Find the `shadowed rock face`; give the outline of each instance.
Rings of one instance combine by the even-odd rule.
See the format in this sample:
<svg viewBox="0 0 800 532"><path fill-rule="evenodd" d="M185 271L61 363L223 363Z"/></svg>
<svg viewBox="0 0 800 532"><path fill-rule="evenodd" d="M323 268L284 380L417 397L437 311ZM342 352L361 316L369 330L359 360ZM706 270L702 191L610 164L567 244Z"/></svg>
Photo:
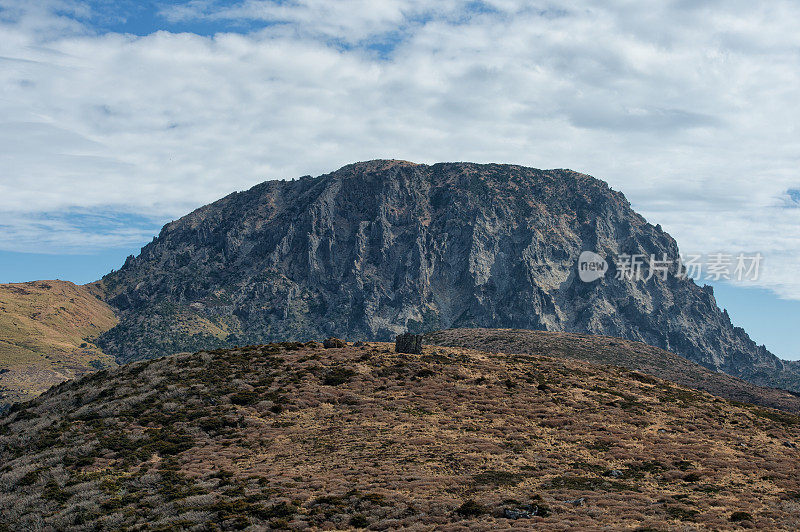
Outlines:
<svg viewBox="0 0 800 532"><path fill-rule="evenodd" d="M674 267L665 281L656 276L645 282L615 278L614 264L606 276L590 284L578 280L577 257L586 249L607 257L625 253L678 257L677 242L634 212L622 194L611 190L604 182L569 170L540 170L509 165L460 163L420 165L399 161L373 161L355 164L316 178L265 182L245 192L232 194L165 226L157 239L103 280L111 303L119 310L122 323L102 338L103 347L123 361L152 357L178 351L289 338L301 340L329 337L387 340L404 331L423 332L452 327L500 327L589 333L623 337L665 348L708 367L762 383L797 389L798 376L784 363L756 344L717 307L712 291L676 277Z"/></svg>

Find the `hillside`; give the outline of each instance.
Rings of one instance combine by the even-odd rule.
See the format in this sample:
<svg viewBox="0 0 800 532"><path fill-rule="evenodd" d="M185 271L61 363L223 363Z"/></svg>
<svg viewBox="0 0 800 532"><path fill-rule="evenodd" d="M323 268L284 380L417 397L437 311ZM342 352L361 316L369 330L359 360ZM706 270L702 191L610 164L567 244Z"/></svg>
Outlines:
<svg viewBox="0 0 800 532"><path fill-rule="evenodd" d="M288 339L303 340L331 336L387 341L402 331L422 332L459 327L519 328L619 336L666 349L713 370L744 378L755 383L800 391L799 366L785 363L754 342L717 305L711 289L679 277L675 262L666 278L617 279L614 258L626 253L678 259L677 242L633 211L624 196L596 178L568 170L545 170L498 164L442 163L428 166L401 161L372 161L348 165L331 174L288 181L269 181L226 197L165 226L157 238L105 279L109 303L119 311L120 324L101 337L99 346L122 362L177 352ZM595 251L611 261L609 274L592 284L579 281L576 261L583 250Z"/></svg>
<svg viewBox="0 0 800 532"><path fill-rule="evenodd" d="M79 286L68 282L51 280L9 284L0 284L0 405L30 398L44 391L54 384L100 369L117 365L114 358L103 353L92 341L117 324L113 310L98 298L99 292L97 286Z"/></svg>
<svg viewBox="0 0 800 532"><path fill-rule="evenodd" d="M288 343L179 355L123 366L59 385L0 419L0 513L10 529L184 529L211 521L224 530L253 527L330 529L492 529L522 526L553 530L635 529L664 530L795 529L800 508L800 417L763 408L742 406L629 370L541 356L492 354L458 348L428 347L422 356L393 354L390 344L377 343L333 349Z"/></svg>
<svg viewBox="0 0 800 532"><path fill-rule="evenodd" d="M665 380L731 400L778 409L794 413L800 413L800 397L784 390L757 386L737 378L725 374L714 372L667 351L641 343L618 338L564 333L523 330L497 329L453 329L426 334L425 341L435 345L467 348L490 352L532 354L586 361L596 364L607 364L622 367L658 377Z"/></svg>

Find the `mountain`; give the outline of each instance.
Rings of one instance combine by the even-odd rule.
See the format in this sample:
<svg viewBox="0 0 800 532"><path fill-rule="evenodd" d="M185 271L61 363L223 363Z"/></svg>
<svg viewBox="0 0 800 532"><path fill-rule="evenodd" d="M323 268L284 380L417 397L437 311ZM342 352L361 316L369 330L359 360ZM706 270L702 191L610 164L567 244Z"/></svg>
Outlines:
<svg viewBox="0 0 800 532"><path fill-rule="evenodd" d="M54 384L104 368L116 366L114 358L102 352L92 341L118 323L112 309L102 301L96 287L75 285L68 282L51 280L9 284L0 284L0 408L5 404L30 398L44 391Z"/></svg>
<svg viewBox="0 0 800 532"><path fill-rule="evenodd" d="M521 527L549 530L730 530L745 527L767 530L795 530L800 489L800 417L756 406L742 406L629 370L541 356L492 354L458 348L426 347L422 355L401 355L380 342L325 350L314 344L285 343L178 355L126 365L60 384L31 402L15 406L0 422L0 516L10 530L130 530L221 529L414 529L491 530Z"/></svg>
<svg viewBox="0 0 800 532"><path fill-rule="evenodd" d="M121 322L98 340L103 349L122 362L183 351L256 343L285 338L301 340L331 336L383 341L402 331L424 332L453 327L515 328L584 333L622 337L666 349L705 366L764 385L800 390L800 376L795 369L753 342L717 305L712 290L680 277L674 262L666 279L654 274L649 280L617 279L615 261L605 276L591 283L578 280L577 263L581 251L592 251L610 259L627 253L678 260L678 244L666 233L633 211L624 196L593 177L568 170L542 170L502 164L443 163L430 166L400 161L380 160L354 164L316 178L265 182L245 192L234 193L165 226L158 237L103 280L109 302L118 312Z"/></svg>
<svg viewBox="0 0 800 532"><path fill-rule="evenodd" d="M617 338L569 333L500 329L451 329L425 334L425 342L432 345L466 348L495 353L531 354L589 362L593 364L613 365L660 378L690 388L706 392L736 402L743 402L782 410L800 415L800 398L798 394L780 389L757 386L741 379L722 373L715 372L667 351L641 343Z"/></svg>

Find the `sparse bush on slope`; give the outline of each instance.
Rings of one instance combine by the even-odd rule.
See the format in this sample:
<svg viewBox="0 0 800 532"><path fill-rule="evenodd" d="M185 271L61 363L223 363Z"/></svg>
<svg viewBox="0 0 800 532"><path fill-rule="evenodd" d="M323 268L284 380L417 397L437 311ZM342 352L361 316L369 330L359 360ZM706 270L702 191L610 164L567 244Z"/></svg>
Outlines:
<svg viewBox="0 0 800 532"><path fill-rule="evenodd" d="M60 385L0 418L0 515L10 529L205 529L212 523L225 531L245 528L392 529L405 527L495 529L518 525L549 529L729 529L744 525L767 529L793 529L800 497L800 425L796 416L727 401L652 378L635 378L628 370L538 356L493 354L457 348L426 348L422 355L394 354L391 344L370 344L326 350L317 345L275 344L178 355L108 370Z"/></svg>

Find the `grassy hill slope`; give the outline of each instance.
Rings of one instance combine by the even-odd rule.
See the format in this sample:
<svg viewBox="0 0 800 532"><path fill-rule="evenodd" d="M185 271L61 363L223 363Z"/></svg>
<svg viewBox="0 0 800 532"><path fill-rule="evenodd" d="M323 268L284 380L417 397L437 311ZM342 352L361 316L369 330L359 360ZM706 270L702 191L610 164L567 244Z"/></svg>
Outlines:
<svg viewBox="0 0 800 532"><path fill-rule="evenodd" d="M800 507L800 417L774 410L738 404L625 369L535 355L494 354L459 348L427 347L422 356L395 354L389 344L374 343L331 349L288 343L177 355L103 371L59 385L0 419L0 513L10 529L186 529L212 522L222 530L246 528L395 529L400 527L485 530L521 526L555 530L631 529L652 530L725 530L748 526L774 530L795 528Z"/></svg>
<svg viewBox="0 0 800 532"><path fill-rule="evenodd" d="M79 286L65 281L36 281L26 283L0 284L0 404L26 399L41 393L54 384L103 368L116 365L113 358L105 354L90 341L115 325L117 321L111 308L95 296L97 286Z"/></svg>
<svg viewBox="0 0 800 532"><path fill-rule="evenodd" d="M436 345L464 347L492 352L537 354L585 361L597 364L609 364L643 372L687 387L708 392L727 399L780 409L794 413L800 413L800 396L783 390L758 386L729 375L712 371L673 353L645 344L618 338L579 334L512 329L454 329L434 332L426 335L426 341Z"/></svg>

